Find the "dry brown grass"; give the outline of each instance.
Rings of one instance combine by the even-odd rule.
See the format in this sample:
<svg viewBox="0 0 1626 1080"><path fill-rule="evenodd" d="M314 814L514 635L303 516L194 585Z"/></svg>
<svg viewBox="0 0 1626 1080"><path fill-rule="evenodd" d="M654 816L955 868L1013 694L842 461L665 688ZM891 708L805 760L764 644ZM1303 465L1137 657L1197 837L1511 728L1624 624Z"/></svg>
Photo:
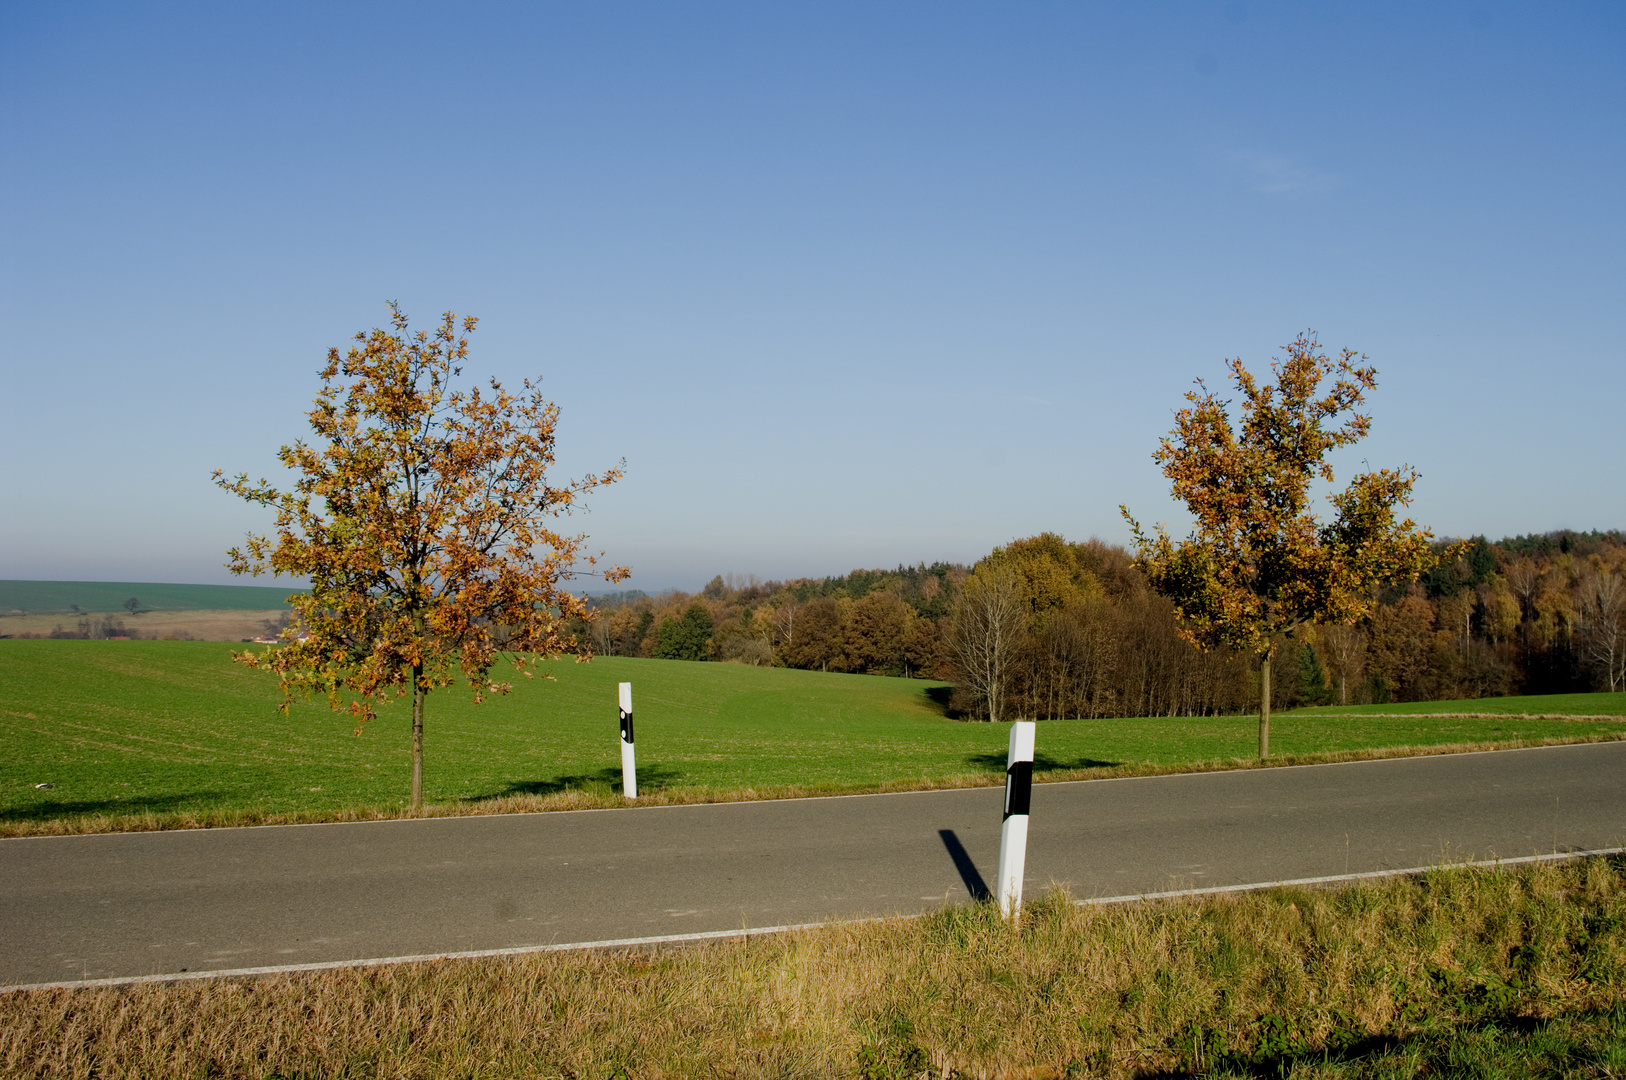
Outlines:
<svg viewBox="0 0 1626 1080"><path fill-rule="evenodd" d="M199 812L151 813L124 815L85 815L59 819L0 821L0 838L121 832L383 820L417 817L469 816L651 806L685 805L1002 786L1005 778L998 774L970 774L941 778L902 779L881 784L844 787L829 785L780 785L725 789L698 787L655 791L631 801L617 794L574 789L546 795L517 795L464 803L427 804L417 815L398 806L354 806L331 810L273 813L244 808ZM1345 751L1278 756L1264 761L1237 758L1172 765L1140 764L1052 771L1035 775L1035 782L1046 783L1308 765L1618 741L1626 741L1626 735L1609 734Z"/></svg>
<svg viewBox="0 0 1626 1080"><path fill-rule="evenodd" d="M1523 869L1461 868L1334 891L1286 890L1110 908L1075 905L1055 891L1029 906L1017 931L985 905L947 909L918 919L842 925L660 952L563 953L178 984L23 992L0 996L0 1073L21 1077L637 1077L1003 1077L1126 1076L1149 1070L1200 1070L1219 1062L1274 1062L1489 1018L1549 1017L1620 1005L1626 988L1626 867L1597 859Z"/></svg>

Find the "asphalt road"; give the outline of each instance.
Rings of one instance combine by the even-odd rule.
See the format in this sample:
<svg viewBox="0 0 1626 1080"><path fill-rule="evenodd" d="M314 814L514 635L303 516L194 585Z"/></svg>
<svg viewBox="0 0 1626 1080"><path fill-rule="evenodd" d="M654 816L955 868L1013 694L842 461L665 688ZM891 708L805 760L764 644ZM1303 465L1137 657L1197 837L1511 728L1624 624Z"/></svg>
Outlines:
<svg viewBox="0 0 1626 1080"><path fill-rule="evenodd" d="M973 895L994 878L1003 791L990 789L585 812L0 840L0 986L495 949L808 923L826 919L919 912ZM1168 777L1037 785L1033 794L1026 890L1063 882L1079 899L1415 867L1447 860L1501 858L1626 845L1626 742Z"/></svg>

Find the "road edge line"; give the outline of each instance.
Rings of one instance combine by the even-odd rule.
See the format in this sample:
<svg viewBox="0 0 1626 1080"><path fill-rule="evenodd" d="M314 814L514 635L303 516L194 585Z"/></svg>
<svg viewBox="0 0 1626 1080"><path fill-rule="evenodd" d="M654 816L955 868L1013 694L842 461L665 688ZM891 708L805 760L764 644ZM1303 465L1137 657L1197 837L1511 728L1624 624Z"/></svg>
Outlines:
<svg viewBox="0 0 1626 1080"><path fill-rule="evenodd" d="M1570 860L1626 854L1626 847L1615 847L1506 858L1468 861L1398 869L1373 871L1295 879L1289 879L1148 893L1078 899L1073 902L1080 906L1104 906L1146 901L1183 898L1245 892L1276 888L1299 887L1407 876L1419 876L1435 870L1465 867L1493 867Z"/></svg>
<svg viewBox="0 0 1626 1080"><path fill-rule="evenodd" d="M885 921L882 916L821 922L605 940L309 963L0 986L0 993L125 986L361 968L445 960L475 959L616 948L643 948L669 944L688 944ZM1078 907L1101 906L1285 888L1421 875L1434 870L1464 867L1490 867L1573 860L1626 854L1626 846L1537 855L1335 875L1073 900ZM923 913L889 918L918 919Z"/></svg>
<svg viewBox="0 0 1626 1080"><path fill-rule="evenodd" d="M498 949L432 953L309 963L91 979L0 986L0 993L57 989L74 989L124 986L360 968L449 960L477 959L571 951L643 947L732 939L812 929L832 925L846 925L877 921L874 917L833 922L798 924L580 942L508 947Z"/></svg>

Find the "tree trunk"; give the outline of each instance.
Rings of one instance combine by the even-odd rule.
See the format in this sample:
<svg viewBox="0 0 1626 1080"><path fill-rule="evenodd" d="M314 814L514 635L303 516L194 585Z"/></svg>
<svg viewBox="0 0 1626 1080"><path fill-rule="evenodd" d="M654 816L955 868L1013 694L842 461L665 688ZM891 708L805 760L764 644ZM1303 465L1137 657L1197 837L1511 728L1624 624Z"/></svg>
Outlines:
<svg viewBox="0 0 1626 1080"><path fill-rule="evenodd" d="M1261 657L1261 698L1258 737L1258 753L1261 761L1269 757L1269 728L1271 697L1271 656L1267 653Z"/></svg>
<svg viewBox="0 0 1626 1080"><path fill-rule="evenodd" d="M423 744L423 717L426 694L421 684L422 665L415 665L413 669L413 705L411 750L412 764L411 787L411 811L418 811L422 805Z"/></svg>

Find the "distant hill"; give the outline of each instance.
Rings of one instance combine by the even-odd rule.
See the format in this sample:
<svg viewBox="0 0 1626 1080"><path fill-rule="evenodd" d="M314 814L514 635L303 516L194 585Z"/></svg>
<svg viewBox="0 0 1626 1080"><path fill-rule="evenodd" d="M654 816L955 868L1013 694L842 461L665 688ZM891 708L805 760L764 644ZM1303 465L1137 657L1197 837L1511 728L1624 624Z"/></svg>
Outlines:
<svg viewBox="0 0 1626 1080"><path fill-rule="evenodd" d="M73 614L76 605L79 612L120 612L129 598L137 599L141 611L266 610L281 608L288 594L301 590L293 585L273 586L199 585L169 583L0 580L0 614L23 612L34 614Z"/></svg>

